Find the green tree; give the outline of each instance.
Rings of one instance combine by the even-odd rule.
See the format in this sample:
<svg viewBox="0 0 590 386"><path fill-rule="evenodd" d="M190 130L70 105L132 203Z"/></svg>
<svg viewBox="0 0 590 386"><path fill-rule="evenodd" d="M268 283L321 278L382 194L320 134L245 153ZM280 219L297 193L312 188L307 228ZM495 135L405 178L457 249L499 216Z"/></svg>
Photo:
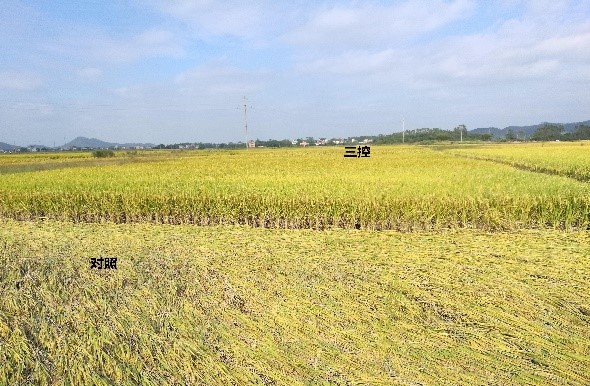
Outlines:
<svg viewBox="0 0 590 386"><path fill-rule="evenodd" d="M110 150L97 150L93 152L92 151L92 155L97 158L107 158L114 157L115 155L114 151Z"/></svg>
<svg viewBox="0 0 590 386"><path fill-rule="evenodd" d="M506 140L508 141L512 141L516 140L516 136L513 130L514 129L508 129L507 133L505 135Z"/></svg>
<svg viewBox="0 0 590 386"><path fill-rule="evenodd" d="M534 132L531 139L539 141L551 141L558 140L562 139L562 133L564 129L563 125L553 124L545 124Z"/></svg>
<svg viewBox="0 0 590 386"><path fill-rule="evenodd" d="M574 134L574 138L578 140L590 140L590 126L586 125L577 125Z"/></svg>

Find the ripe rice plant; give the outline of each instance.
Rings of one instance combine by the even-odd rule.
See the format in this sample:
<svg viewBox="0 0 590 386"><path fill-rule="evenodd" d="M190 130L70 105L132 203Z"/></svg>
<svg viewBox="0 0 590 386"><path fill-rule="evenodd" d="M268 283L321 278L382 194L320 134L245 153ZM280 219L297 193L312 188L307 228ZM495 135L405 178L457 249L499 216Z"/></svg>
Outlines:
<svg viewBox="0 0 590 386"><path fill-rule="evenodd" d="M257 227L390 229L409 230L455 228L514 229L527 227L586 228L590 225L590 185L564 177L517 170L508 165L496 164L420 147L373 147L371 158L345 159L341 148L287 149L259 149L252 151L184 153L178 157L147 158L140 162L49 170L0 176L0 216L18 219L50 218L88 222L151 222L177 224L243 224Z"/></svg>
<svg viewBox="0 0 590 386"><path fill-rule="evenodd" d="M529 143L506 145L487 145L469 146L453 149L451 153L479 159L483 159L507 164L524 170L570 177L585 182L590 182L590 141L580 142L563 142Z"/></svg>

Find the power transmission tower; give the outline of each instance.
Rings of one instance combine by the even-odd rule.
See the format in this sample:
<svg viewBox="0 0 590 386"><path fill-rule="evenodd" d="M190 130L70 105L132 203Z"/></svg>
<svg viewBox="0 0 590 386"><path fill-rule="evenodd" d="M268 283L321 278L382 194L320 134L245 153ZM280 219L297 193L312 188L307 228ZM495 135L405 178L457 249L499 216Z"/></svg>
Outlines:
<svg viewBox="0 0 590 386"><path fill-rule="evenodd" d="M243 106L244 110L244 124L246 140L246 146L247 150L249 148L248 137L248 133L247 128L248 130L247 117L247 99L245 95L244 97L244 102Z"/></svg>

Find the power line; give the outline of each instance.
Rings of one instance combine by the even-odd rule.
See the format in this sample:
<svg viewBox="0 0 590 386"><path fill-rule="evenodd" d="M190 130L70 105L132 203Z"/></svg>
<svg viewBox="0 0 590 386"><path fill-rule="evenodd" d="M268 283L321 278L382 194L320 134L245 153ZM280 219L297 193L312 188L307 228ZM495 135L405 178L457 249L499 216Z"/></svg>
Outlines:
<svg viewBox="0 0 590 386"><path fill-rule="evenodd" d="M83 105L77 104L62 104L35 102L33 103L29 102L11 101L12 105L2 105L7 101L0 101L0 109L8 110L33 111L45 111L49 109L57 111L82 111L97 110L120 111L160 111L183 112L210 111L227 111L232 109L211 105L196 105L189 107L174 105L154 107L150 106L134 106L122 107L112 104L87 104Z"/></svg>

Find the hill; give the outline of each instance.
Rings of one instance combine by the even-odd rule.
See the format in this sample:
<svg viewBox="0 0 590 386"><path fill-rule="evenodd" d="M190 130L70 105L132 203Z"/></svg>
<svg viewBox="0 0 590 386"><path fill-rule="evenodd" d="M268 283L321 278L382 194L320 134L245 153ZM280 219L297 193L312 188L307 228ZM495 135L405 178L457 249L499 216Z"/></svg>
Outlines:
<svg viewBox="0 0 590 386"><path fill-rule="evenodd" d="M118 144L103 141L95 138L78 137L63 145L64 148L70 148L74 147L83 148L83 147L90 148L104 148L113 147Z"/></svg>
<svg viewBox="0 0 590 386"><path fill-rule="evenodd" d="M524 135L528 138L540 128L547 124L556 124L563 125L565 132L574 132L576 127L579 125L590 125L590 120L580 122L564 123L554 123L544 122L539 124L526 126L508 126L503 129L499 129L494 127L486 128L477 128L469 131L470 133L481 134L491 133L493 139L503 139L510 130L516 135L520 137Z"/></svg>
<svg viewBox="0 0 590 386"><path fill-rule="evenodd" d="M12 145L2 142L0 142L0 151L8 151L19 148L20 147Z"/></svg>
<svg viewBox="0 0 590 386"><path fill-rule="evenodd" d="M64 148L74 148L72 147L81 148L102 148L125 147L134 147L141 146L146 148L150 148L156 145L149 143L123 143L123 144L107 142L94 138L78 137L73 140L67 143L62 146Z"/></svg>

